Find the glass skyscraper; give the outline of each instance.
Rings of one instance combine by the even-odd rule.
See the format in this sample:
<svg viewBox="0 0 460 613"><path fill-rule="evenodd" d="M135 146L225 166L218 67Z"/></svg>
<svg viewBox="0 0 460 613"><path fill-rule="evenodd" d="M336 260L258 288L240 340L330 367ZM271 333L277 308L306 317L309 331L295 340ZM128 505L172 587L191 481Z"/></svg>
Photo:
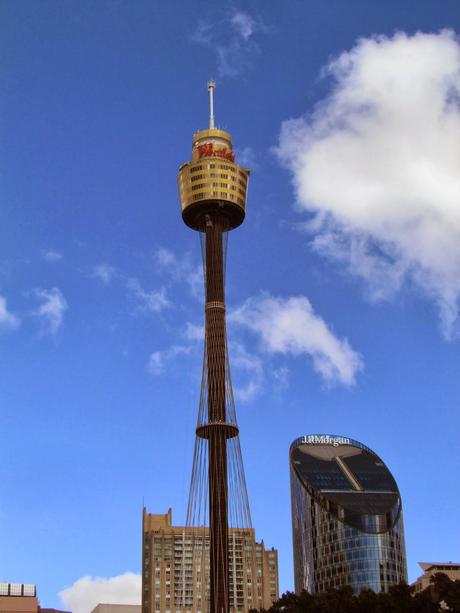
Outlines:
<svg viewBox="0 0 460 613"><path fill-rule="evenodd" d="M401 496L395 480L383 461L370 449L361 443L345 436L323 435L305 435L295 440L290 447L290 460L295 589L298 594L303 588L313 593L350 584L356 592L369 588L377 592L387 591L390 586L407 579Z"/></svg>

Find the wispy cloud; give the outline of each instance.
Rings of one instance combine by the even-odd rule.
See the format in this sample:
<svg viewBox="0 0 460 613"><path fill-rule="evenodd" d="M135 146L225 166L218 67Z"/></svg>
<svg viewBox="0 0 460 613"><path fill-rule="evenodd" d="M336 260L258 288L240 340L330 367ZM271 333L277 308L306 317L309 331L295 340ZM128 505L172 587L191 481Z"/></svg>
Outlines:
<svg viewBox="0 0 460 613"><path fill-rule="evenodd" d="M308 299L302 296L283 299L264 294L259 297L249 299L241 306L230 313L229 321L243 327L258 335L261 341L261 350L271 354L280 354L297 356L302 354L310 357L314 370L329 384L340 383L349 387L355 383L357 373L364 367L361 356L351 348L347 340L337 338L321 317L314 313L312 306Z"/></svg>
<svg viewBox="0 0 460 613"><path fill-rule="evenodd" d="M239 164L244 167L248 168L253 171L259 168L257 160L256 155L254 151L251 147L248 146L241 149L236 149L236 157Z"/></svg>
<svg viewBox="0 0 460 613"><path fill-rule="evenodd" d="M192 346L180 345L174 345L167 350L151 352L147 366L147 369L150 374L157 376L164 374L166 367L180 355L187 355L192 351Z"/></svg>
<svg viewBox="0 0 460 613"><path fill-rule="evenodd" d="M204 282L202 265L193 263L188 252L179 258L172 250L165 248L159 248L154 255L155 261L157 266L160 271L165 273L172 279L186 284L194 297L202 299L203 295L203 286Z"/></svg>
<svg viewBox="0 0 460 613"><path fill-rule="evenodd" d="M141 285L138 279L134 278L130 278L127 282L127 287L134 295L141 309L155 313L158 313L167 308L173 306L167 296L167 293L165 288L147 291Z"/></svg>
<svg viewBox="0 0 460 613"><path fill-rule="evenodd" d="M90 613L99 603L116 604L124 604L141 605L141 576L130 572L127 572L121 575L109 578L85 576L77 580L74 584L60 592L59 595L66 609L70 610L74 613Z"/></svg>
<svg viewBox="0 0 460 613"><path fill-rule="evenodd" d="M95 278L100 280L104 285L109 285L113 279L116 273L115 267L109 265L104 263L94 266L91 276Z"/></svg>
<svg viewBox="0 0 460 613"><path fill-rule="evenodd" d="M262 359L256 354L249 351L243 343L234 341L229 348L232 371L235 375L234 395L237 400L244 403L251 401L263 390L264 372ZM166 374L180 356L189 355L197 349L197 341L204 341L205 328L188 322L183 337L190 342L183 344L174 344L168 349L151 352L147 366L147 370L151 375L158 376Z"/></svg>
<svg viewBox="0 0 460 613"><path fill-rule="evenodd" d="M48 290L46 289L36 289L34 292L35 295L41 302L40 306L32 313L42 321L43 331L46 334L55 335L63 323L64 312L68 309L68 305L62 293L58 288L55 287Z"/></svg>
<svg viewBox="0 0 460 613"><path fill-rule="evenodd" d="M19 318L8 310L7 305L6 299L0 295L0 332L13 330L18 328L20 324Z"/></svg>
<svg viewBox="0 0 460 613"><path fill-rule="evenodd" d="M230 358L232 370L235 372L234 380L236 384L234 387L234 394L236 399L243 403L248 403L254 400L254 398L260 394L263 388L264 376L264 371L262 359L256 354L251 352L240 342L232 342L229 349L231 358Z"/></svg>
<svg viewBox="0 0 460 613"><path fill-rule="evenodd" d="M363 280L372 300L391 299L407 281L409 286L417 286L438 305L442 332L447 339L460 334L460 146L460 44L454 32L443 31L437 34L418 33L412 36L400 32L391 37L380 36L360 40L349 52L344 52L327 66L325 73L333 79L333 90L308 116L283 122L278 150L279 160L291 170L298 205L314 217L307 228L314 237L311 244L321 254L344 265L351 274Z"/></svg>
<svg viewBox="0 0 460 613"><path fill-rule="evenodd" d="M127 291L128 296L134 298L138 310L154 313L159 313L173 306L168 294L166 287L162 286L154 289L146 289L138 278L129 276L122 271L106 263L102 263L92 268L90 276L100 281L103 285L107 286L115 281L117 285ZM168 254L167 250L162 250L158 257L163 268L169 266Z"/></svg>
<svg viewBox="0 0 460 613"><path fill-rule="evenodd" d="M223 77L235 77L250 67L254 58L260 54L260 47L254 39L256 34L266 32L267 28L260 19L256 18L245 11L233 10L227 17L213 22L205 20L200 20L192 37L193 41L212 50L216 57L218 74Z"/></svg>
<svg viewBox="0 0 460 613"><path fill-rule="evenodd" d="M295 356L304 355L310 358L313 368L328 385L339 384L350 386L355 384L357 375L363 368L362 356L350 346L347 340L338 338L320 316L315 313L308 299L303 296L284 298L277 298L265 293L259 296L248 299L241 305L231 310L228 318L229 324L236 327L237 337L229 343L230 364L233 376L235 398L240 402L249 403L266 390L268 384L272 390L284 390L289 386L290 372L286 365L274 365L274 355ZM182 344L173 344L169 349L153 352L150 356L147 368L152 375L163 375L179 356L189 354L197 348L197 341L204 341L205 330L203 326L188 322L183 337L186 342ZM255 344L248 335L244 338L243 331L250 331L259 342Z"/></svg>
<svg viewBox="0 0 460 613"><path fill-rule="evenodd" d="M60 261L63 259L63 255L55 250L51 249L47 249L49 250L42 250L41 253L42 258L46 261L51 263L55 263Z"/></svg>
<svg viewBox="0 0 460 613"><path fill-rule="evenodd" d="M205 331L204 326L194 324L190 322L187 322L185 331L184 335L187 340L200 341L204 339Z"/></svg>
<svg viewBox="0 0 460 613"><path fill-rule="evenodd" d="M289 385L290 373L289 369L285 366L281 366L281 367L273 369L272 374L273 378L276 383L276 386L279 391L285 390Z"/></svg>
<svg viewBox="0 0 460 613"><path fill-rule="evenodd" d="M235 30L244 40L248 40L254 33L258 26L253 17L247 13L239 11L235 11L230 20L231 23Z"/></svg>
<svg viewBox="0 0 460 613"><path fill-rule="evenodd" d="M185 343L179 344L174 344L166 350L158 350L151 353L149 359L147 366L147 371L154 376L159 376L165 374L170 366L181 356L188 355L194 351L197 347L198 342L203 341L205 332L204 326L197 325L188 321L186 327L182 334Z"/></svg>

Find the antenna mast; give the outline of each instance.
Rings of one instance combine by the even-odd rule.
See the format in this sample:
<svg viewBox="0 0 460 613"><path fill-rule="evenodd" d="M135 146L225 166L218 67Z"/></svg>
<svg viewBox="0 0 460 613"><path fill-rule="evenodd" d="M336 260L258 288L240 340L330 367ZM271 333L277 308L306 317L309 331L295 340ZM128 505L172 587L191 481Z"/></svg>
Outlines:
<svg viewBox="0 0 460 613"><path fill-rule="evenodd" d="M215 128L214 115L214 107L213 96L213 92L215 88L215 83L213 80L209 80L211 81L208 81L208 88L210 99L210 117L209 126L210 130Z"/></svg>

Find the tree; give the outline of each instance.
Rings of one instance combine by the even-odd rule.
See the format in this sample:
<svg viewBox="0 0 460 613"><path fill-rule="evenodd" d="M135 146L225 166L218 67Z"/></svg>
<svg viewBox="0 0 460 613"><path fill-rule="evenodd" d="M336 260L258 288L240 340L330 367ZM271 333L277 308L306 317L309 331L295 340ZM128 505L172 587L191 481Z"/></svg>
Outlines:
<svg viewBox="0 0 460 613"><path fill-rule="evenodd" d="M456 613L460 613L460 580L451 581L451 585L446 595L444 600L448 607L451 612Z"/></svg>
<svg viewBox="0 0 460 613"><path fill-rule="evenodd" d="M444 573L436 573L430 580L432 597L435 602L444 603L447 609L443 609L454 613L460 613L460 580L453 581Z"/></svg>
<svg viewBox="0 0 460 613"><path fill-rule="evenodd" d="M268 612L269 613L308 613L314 609L312 609L314 597L304 590L298 595L292 592L285 592L278 601L272 605Z"/></svg>
<svg viewBox="0 0 460 613"><path fill-rule="evenodd" d="M369 589L364 590L355 595L352 586L346 586L336 589L330 589L325 592L312 595L305 591L298 595L288 591L264 613L438 613L442 611L439 602L443 601L452 613L460 613L460 581L453 582L445 576L434 581L434 589L428 588L422 592L414 595L414 588L403 582L390 588L388 593L376 593ZM437 590L438 600L433 598L433 590Z"/></svg>

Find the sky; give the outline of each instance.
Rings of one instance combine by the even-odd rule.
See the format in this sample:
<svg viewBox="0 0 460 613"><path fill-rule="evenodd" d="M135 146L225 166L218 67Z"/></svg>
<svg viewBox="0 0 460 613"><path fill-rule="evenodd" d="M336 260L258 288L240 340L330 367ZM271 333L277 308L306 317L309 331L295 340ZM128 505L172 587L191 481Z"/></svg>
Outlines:
<svg viewBox="0 0 460 613"><path fill-rule="evenodd" d="M216 124L231 131L239 163L251 169L246 221L229 235L226 286L230 359L252 519L258 539L279 551L280 592L293 589L288 449L294 439L308 433L335 433L361 441L383 458L398 482L403 502L409 581L419 576L418 561L460 561L459 509L460 287L460 73L459 14L457 1L292 0L288 2L158 2L151 0L0 1L0 522L0 581L36 583L41 605L88 613L99 602L135 602L140 592L142 506L157 514L172 507L174 524L185 522L202 364L203 293L199 237L181 221L176 182L178 167L190 158L192 133L208 126L207 80L214 77Z"/></svg>

